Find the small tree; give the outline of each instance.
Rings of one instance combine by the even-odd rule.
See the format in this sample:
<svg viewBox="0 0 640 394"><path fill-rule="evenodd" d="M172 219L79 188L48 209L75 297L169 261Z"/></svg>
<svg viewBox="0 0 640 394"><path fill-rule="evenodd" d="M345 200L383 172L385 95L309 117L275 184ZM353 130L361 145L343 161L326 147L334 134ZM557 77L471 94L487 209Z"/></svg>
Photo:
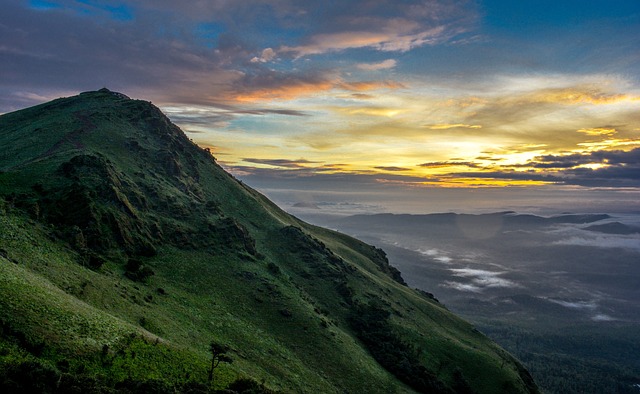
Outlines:
<svg viewBox="0 0 640 394"><path fill-rule="evenodd" d="M232 363L233 360L226 353L230 350L228 346L221 344L212 341L209 348L212 356L210 369L209 370L208 380L212 385L214 376L214 370L218 367L221 362Z"/></svg>

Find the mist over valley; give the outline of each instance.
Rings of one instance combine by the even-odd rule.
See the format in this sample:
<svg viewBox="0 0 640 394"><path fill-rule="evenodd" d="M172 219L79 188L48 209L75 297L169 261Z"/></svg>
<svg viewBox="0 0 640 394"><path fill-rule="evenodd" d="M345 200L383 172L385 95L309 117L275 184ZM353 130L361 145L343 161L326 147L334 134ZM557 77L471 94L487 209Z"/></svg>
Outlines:
<svg viewBox="0 0 640 394"><path fill-rule="evenodd" d="M640 329L640 215L631 213L613 214L561 214L544 216L511 212L476 214L441 213L433 214L373 214L337 215L321 208L335 205L318 203L319 209L290 205L290 211L310 222L339 230L384 248L392 265L398 268L409 285L432 294L451 310L462 315L524 362L546 392L635 392L640 370L640 338L637 334Z"/></svg>

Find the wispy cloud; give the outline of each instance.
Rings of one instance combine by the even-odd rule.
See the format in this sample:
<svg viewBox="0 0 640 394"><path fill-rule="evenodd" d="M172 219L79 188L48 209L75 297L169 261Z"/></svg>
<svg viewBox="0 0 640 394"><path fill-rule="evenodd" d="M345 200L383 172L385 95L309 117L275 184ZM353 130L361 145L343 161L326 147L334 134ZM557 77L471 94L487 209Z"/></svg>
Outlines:
<svg viewBox="0 0 640 394"><path fill-rule="evenodd" d="M411 171L411 168L392 166L376 166L373 168L384 171L398 172Z"/></svg>
<svg viewBox="0 0 640 394"><path fill-rule="evenodd" d="M457 282L453 281L446 281L440 286L448 287L459 291L468 292L478 293L482 292L483 289L479 286L473 285L475 284Z"/></svg>
<svg viewBox="0 0 640 394"><path fill-rule="evenodd" d="M408 112L401 108L395 107L373 106L347 106L343 107L330 107L333 111L349 115L356 115L377 116L392 117L400 114Z"/></svg>
<svg viewBox="0 0 640 394"><path fill-rule="evenodd" d="M301 97L309 97L333 90L353 92L364 92L385 89L397 89L405 87L400 83L388 80L378 81L347 81L338 74L331 72L324 72L316 70L311 70L299 73L283 72L272 70L259 69L251 73L247 73L240 78L234 81L225 96L228 100L240 102L257 102L291 100Z"/></svg>
<svg viewBox="0 0 640 394"><path fill-rule="evenodd" d="M483 127L480 125L473 125L457 123L455 124L441 123L443 124L437 124L427 125L426 127L433 130L442 130L459 128L476 129L480 129Z"/></svg>
<svg viewBox="0 0 640 394"><path fill-rule="evenodd" d="M448 281L444 283L444 286L456 289L462 291L480 292L489 288L509 288L522 287L519 284L507 279L499 277L507 272L496 272L478 269L464 268L453 268L449 270L456 276L470 279L470 283L465 283L453 281Z"/></svg>
<svg viewBox="0 0 640 394"><path fill-rule="evenodd" d="M614 135L617 134L617 130L613 127L607 126L609 127L604 127L586 128L578 129L577 132L586 134L592 136L605 136L609 137Z"/></svg>
<svg viewBox="0 0 640 394"><path fill-rule="evenodd" d="M555 241L554 244L561 245L572 245L593 247L600 248L620 248L640 252L640 236L636 235L605 235L600 234L596 235L573 236Z"/></svg>
<svg viewBox="0 0 640 394"><path fill-rule="evenodd" d="M596 321L612 321L619 320L615 318L605 314L597 314L593 316L592 315L591 320Z"/></svg>
<svg viewBox="0 0 640 394"><path fill-rule="evenodd" d="M401 3L383 1L377 2L345 2L325 13L322 27L301 40L298 45L281 47L278 51L289 52L298 57L363 48L387 52L406 52L419 47L444 43L472 28L475 24L479 14L474 3L465 1L453 3L435 0Z"/></svg>
<svg viewBox="0 0 640 394"><path fill-rule="evenodd" d="M275 59L276 55L276 52L271 48L265 48L261 53L259 57L253 57L250 61L253 63L266 63L271 61Z"/></svg>
<svg viewBox="0 0 640 394"><path fill-rule="evenodd" d="M348 49L367 48L387 52L405 52L421 46L441 44L464 31L465 30L449 30L444 26L436 26L424 31L409 33L401 20L386 21L387 26L379 30L355 31L347 31L335 33L325 33L312 36L306 44L291 47L287 46L282 47L278 50L283 53L292 53L298 57L343 51Z"/></svg>
<svg viewBox="0 0 640 394"><path fill-rule="evenodd" d="M362 70L369 71L374 71L392 69L396 67L397 63L396 59L388 59L381 62L375 63L361 63L356 65L357 68Z"/></svg>
<svg viewBox="0 0 640 394"><path fill-rule="evenodd" d="M453 261L452 258L447 255L446 252L442 251L438 249L418 249L417 252L425 256L427 256L438 262L442 263L447 264L451 263Z"/></svg>
<svg viewBox="0 0 640 394"><path fill-rule="evenodd" d="M418 164L419 167L434 168L444 168L459 167L482 168L478 163L463 161L440 161L438 162L427 162Z"/></svg>
<svg viewBox="0 0 640 394"><path fill-rule="evenodd" d="M573 309L586 310L594 310L598 308L597 302L593 301L569 301L551 298L547 298L548 301L558 304L567 308Z"/></svg>
<svg viewBox="0 0 640 394"><path fill-rule="evenodd" d="M275 167L290 168L307 168L309 164L319 164L320 162L311 161L303 159L296 160L278 159L266 159L248 158L244 158L243 161L249 163L261 164Z"/></svg>

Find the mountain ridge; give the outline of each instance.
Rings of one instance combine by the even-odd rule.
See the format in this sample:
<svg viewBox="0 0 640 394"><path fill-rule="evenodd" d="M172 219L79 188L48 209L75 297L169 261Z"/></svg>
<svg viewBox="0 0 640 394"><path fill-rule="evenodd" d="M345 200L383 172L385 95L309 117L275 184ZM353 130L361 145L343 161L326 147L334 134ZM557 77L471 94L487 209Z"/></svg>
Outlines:
<svg viewBox="0 0 640 394"><path fill-rule="evenodd" d="M207 345L212 340L229 344L235 363L220 366L213 388L231 387L232 381L247 378L263 381L262 389L289 392L423 392L538 392L525 368L503 350L423 293L409 288L381 250L334 231L312 226L287 214L263 196L226 173L207 150L198 147L154 105L103 88L0 116L0 141L6 149L0 157L0 273L2 335L0 361L10 370L31 362L78 385L86 380L108 387L151 384L187 392L187 386L206 387ZM354 320L356 316L371 316L369 320Z"/></svg>

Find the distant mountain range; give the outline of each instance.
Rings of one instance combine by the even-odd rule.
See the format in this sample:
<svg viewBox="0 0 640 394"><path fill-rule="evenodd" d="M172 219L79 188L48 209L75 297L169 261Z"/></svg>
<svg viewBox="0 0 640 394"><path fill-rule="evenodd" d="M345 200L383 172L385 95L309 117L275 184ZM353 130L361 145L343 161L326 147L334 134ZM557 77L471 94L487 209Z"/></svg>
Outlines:
<svg viewBox="0 0 640 394"><path fill-rule="evenodd" d="M631 234L640 234L640 227L632 226L628 225L618 222L613 222L602 224L589 226L584 229L586 230L608 234L630 235Z"/></svg>
<svg viewBox="0 0 640 394"><path fill-rule="evenodd" d="M354 215L337 220L346 223L361 224L375 224L384 223L389 226L396 226L419 225L441 231L442 228L437 226L458 227L462 225L467 225L471 227L481 227L490 224L498 224L504 228L530 226L544 226L552 224L587 224L610 218L609 214L566 214L548 217L526 214L519 214L515 212L508 211L484 214L468 214L446 213L424 214L420 215L412 214L390 214Z"/></svg>
<svg viewBox="0 0 640 394"><path fill-rule="evenodd" d="M307 224L284 212L263 196L223 171L209 151L195 145L151 103L101 89L0 116L0 386L3 392L178 392L201 393L224 389L228 392L386 393L403 392L480 393L536 393L538 389L529 374L518 361L462 319L449 312L428 293L409 288L381 250L343 234Z"/></svg>

